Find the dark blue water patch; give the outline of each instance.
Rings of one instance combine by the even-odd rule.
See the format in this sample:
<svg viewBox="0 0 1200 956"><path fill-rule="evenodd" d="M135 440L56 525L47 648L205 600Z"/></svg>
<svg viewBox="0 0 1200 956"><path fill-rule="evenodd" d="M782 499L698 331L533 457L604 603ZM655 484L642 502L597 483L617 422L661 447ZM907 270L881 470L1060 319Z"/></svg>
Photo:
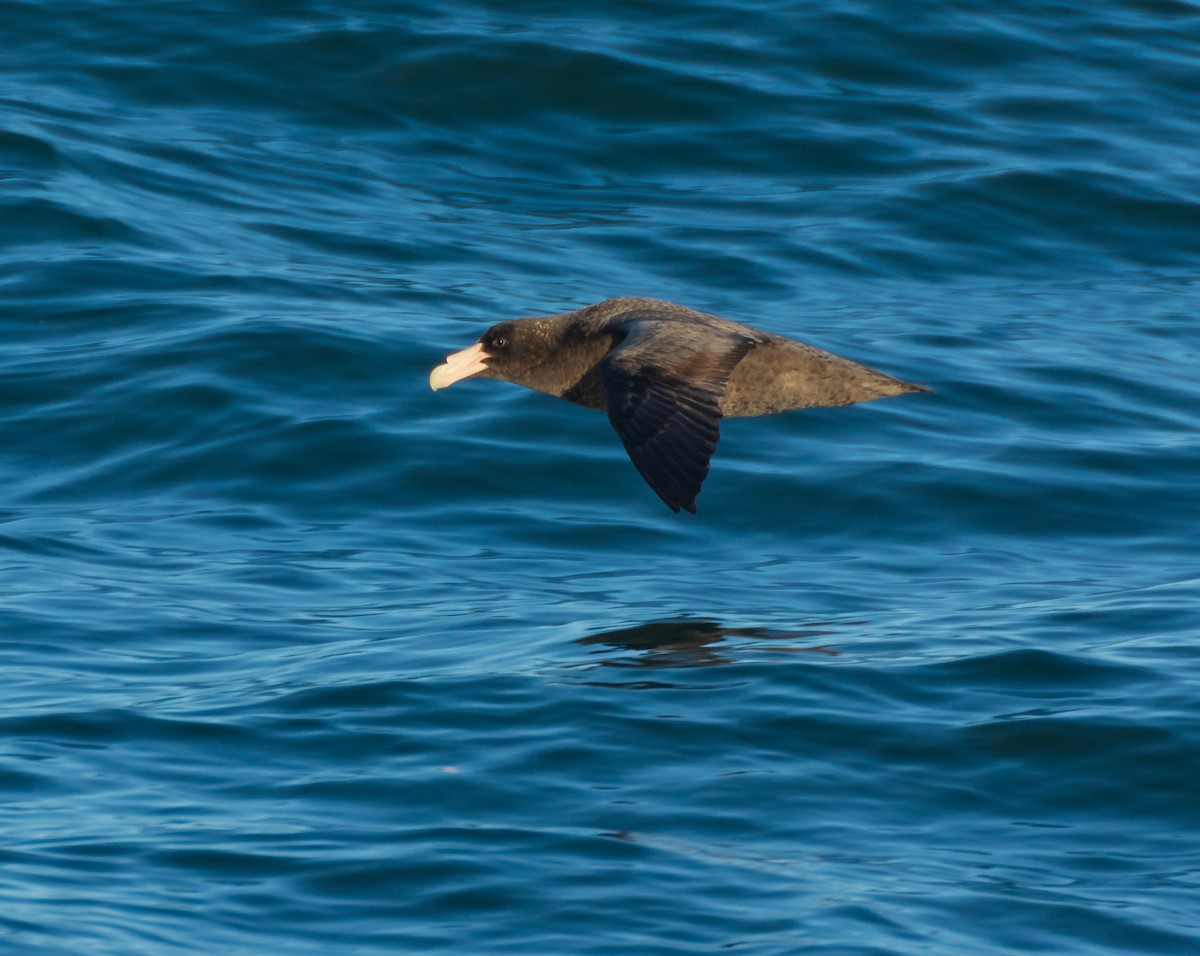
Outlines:
<svg viewBox="0 0 1200 956"><path fill-rule="evenodd" d="M5 231L0 237L6 244L15 245L35 244L48 241L60 242L64 233L69 234L79 243L119 242L131 238L136 234L119 220L102 216L82 214L53 201L43 200L28 202L16 207L10 206L5 210Z"/></svg>
<svg viewBox="0 0 1200 956"><path fill-rule="evenodd" d="M0 161L5 179L9 179L31 169L52 169L58 165L59 155L52 141L31 135L5 130L0 135Z"/></svg>

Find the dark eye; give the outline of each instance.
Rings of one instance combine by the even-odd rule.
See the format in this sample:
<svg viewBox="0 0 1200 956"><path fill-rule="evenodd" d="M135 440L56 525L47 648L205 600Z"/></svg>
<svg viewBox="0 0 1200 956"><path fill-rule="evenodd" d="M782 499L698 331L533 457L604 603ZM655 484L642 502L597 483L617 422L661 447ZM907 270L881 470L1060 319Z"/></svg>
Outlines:
<svg viewBox="0 0 1200 956"><path fill-rule="evenodd" d="M498 349L504 349L508 344L508 339L502 336L497 336L492 339L491 344L492 347Z"/></svg>

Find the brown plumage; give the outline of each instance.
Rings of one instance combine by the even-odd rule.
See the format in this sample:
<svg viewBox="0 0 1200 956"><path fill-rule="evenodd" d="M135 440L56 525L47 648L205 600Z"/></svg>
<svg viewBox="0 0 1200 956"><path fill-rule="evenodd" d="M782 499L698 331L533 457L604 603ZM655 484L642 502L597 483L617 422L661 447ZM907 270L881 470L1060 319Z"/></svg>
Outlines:
<svg viewBox="0 0 1200 956"><path fill-rule="evenodd" d="M695 503L718 440L720 419L768 414L804 407L846 405L913 391L929 391L830 353L789 339L665 301L629 297L612 299L565 314L500 322L487 330L476 344L453 355L430 373L430 386L438 390L466 377L499 378L591 408L606 410L636 469L670 509L696 511Z"/></svg>

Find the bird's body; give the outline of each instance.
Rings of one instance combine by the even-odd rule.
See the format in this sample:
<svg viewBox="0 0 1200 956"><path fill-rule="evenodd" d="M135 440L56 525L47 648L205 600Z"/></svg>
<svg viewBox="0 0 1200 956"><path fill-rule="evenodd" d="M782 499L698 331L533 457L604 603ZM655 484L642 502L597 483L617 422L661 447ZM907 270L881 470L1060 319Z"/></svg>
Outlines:
<svg viewBox="0 0 1200 956"><path fill-rule="evenodd" d="M676 512L681 507L695 513L695 502L718 439L720 419L768 414L804 407L845 405L925 389L802 343L669 302L629 297L612 299L575 311L548 317L511 320L491 326L474 346L455 354L431 372L430 383L435 390L467 377L497 378L538 390L589 408L606 410L635 466L658 496Z"/></svg>

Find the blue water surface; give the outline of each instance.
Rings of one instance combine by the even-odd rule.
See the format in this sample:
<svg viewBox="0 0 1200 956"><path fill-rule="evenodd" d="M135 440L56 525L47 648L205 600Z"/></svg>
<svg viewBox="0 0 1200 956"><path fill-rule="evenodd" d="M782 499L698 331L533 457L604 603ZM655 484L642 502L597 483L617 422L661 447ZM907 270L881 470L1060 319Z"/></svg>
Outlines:
<svg viewBox="0 0 1200 956"><path fill-rule="evenodd" d="M751 953L825 956L1200 953L1200 163L1200 6L1180 0L929 2L458 2L0 0L0 656L0 952L19 954ZM727 422L696 517L667 511L636 474L604 416L499 382L469 381L433 395L427 371L499 318L559 312L620 294L663 297L801 339L935 389L878 403Z"/></svg>

